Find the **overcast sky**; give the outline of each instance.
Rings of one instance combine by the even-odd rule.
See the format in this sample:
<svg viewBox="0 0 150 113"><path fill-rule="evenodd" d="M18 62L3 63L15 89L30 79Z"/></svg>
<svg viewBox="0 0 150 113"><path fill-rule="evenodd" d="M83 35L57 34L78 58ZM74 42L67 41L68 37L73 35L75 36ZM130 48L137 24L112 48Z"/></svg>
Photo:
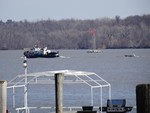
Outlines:
<svg viewBox="0 0 150 113"><path fill-rule="evenodd" d="M121 17L122 18L129 16L139 15L150 14L150 0L0 0L0 20L5 21L7 21L7 19L11 19L17 21L24 20L33 21L42 20L53 19L57 20L64 19L68 19L72 18L77 19L93 19L106 17L113 18L117 15Z"/></svg>

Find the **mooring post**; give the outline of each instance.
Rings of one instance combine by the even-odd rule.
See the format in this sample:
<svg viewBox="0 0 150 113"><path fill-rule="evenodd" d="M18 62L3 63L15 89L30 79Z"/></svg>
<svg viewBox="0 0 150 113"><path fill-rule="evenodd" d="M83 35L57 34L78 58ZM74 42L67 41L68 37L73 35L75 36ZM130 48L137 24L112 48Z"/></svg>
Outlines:
<svg viewBox="0 0 150 113"><path fill-rule="evenodd" d="M137 109L137 113L150 113L150 84L140 84L136 86L136 101Z"/></svg>
<svg viewBox="0 0 150 113"><path fill-rule="evenodd" d="M0 81L0 113L6 113L7 109L7 81Z"/></svg>
<svg viewBox="0 0 150 113"><path fill-rule="evenodd" d="M55 93L56 107L56 113L63 113L63 86L64 74L62 73L56 73L55 76Z"/></svg>

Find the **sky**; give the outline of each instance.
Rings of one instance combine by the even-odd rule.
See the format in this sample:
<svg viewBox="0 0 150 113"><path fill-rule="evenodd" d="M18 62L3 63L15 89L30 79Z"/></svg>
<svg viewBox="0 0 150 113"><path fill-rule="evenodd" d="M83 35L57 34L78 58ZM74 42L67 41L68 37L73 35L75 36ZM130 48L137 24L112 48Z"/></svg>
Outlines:
<svg viewBox="0 0 150 113"><path fill-rule="evenodd" d="M0 20L5 21L9 19L16 21L24 21L22 20L35 21L51 19L53 20L70 19L92 19L107 18L105 17L111 18L115 18L115 16L120 16L120 18L125 18L129 16L139 15L141 16L145 14L150 14L150 0L0 0Z"/></svg>

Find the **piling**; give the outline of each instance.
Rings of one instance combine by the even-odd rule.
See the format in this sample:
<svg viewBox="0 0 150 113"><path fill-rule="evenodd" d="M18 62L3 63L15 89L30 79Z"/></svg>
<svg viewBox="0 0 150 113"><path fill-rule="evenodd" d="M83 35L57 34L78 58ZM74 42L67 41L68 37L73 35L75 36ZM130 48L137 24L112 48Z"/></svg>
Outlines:
<svg viewBox="0 0 150 113"><path fill-rule="evenodd" d="M136 86L136 101L137 109L137 113L150 113L150 84L140 84Z"/></svg>
<svg viewBox="0 0 150 113"><path fill-rule="evenodd" d="M7 81L0 81L0 113L6 113L7 107Z"/></svg>
<svg viewBox="0 0 150 113"><path fill-rule="evenodd" d="M64 74L62 73L56 73L55 76L55 93L56 107L56 113L63 113L63 86Z"/></svg>

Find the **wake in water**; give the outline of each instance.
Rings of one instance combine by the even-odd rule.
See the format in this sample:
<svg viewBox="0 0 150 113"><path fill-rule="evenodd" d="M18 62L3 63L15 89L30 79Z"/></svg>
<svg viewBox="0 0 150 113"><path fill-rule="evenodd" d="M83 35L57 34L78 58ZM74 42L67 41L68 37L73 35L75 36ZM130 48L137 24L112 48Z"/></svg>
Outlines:
<svg viewBox="0 0 150 113"><path fill-rule="evenodd" d="M58 56L61 58L70 58L72 57L62 56ZM19 57L22 59L24 59L24 56L21 56L23 57Z"/></svg>
<svg viewBox="0 0 150 113"><path fill-rule="evenodd" d="M60 58L69 58L71 57L64 56L60 56Z"/></svg>

